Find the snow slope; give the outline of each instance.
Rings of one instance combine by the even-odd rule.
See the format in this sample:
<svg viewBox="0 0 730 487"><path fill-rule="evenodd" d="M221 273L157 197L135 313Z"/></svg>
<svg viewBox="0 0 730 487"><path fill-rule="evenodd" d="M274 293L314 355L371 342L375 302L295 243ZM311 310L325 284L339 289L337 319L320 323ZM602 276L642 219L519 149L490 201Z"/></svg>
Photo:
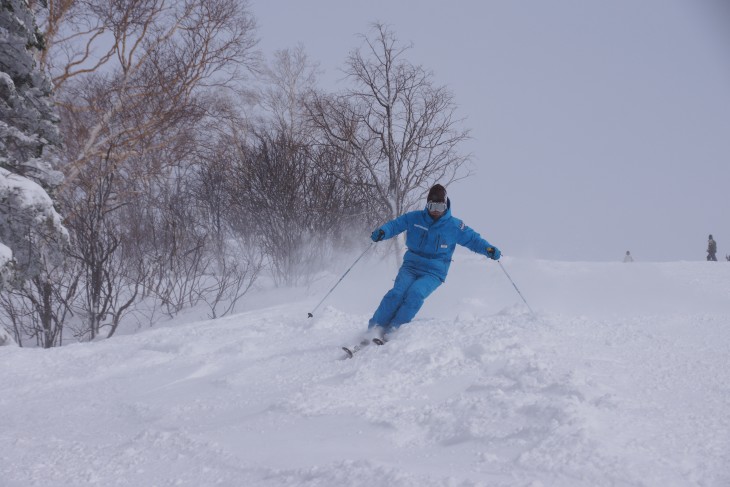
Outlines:
<svg viewBox="0 0 730 487"><path fill-rule="evenodd" d="M339 345L353 343L395 272L372 261L356 269L310 321L305 316L337 279L321 280L305 298L212 321L171 325L95 343L73 345L49 351L0 347L0 486L102 486L603 486L730 486L730 264L698 262L658 263L572 263L503 259L504 265L538 314L531 317L499 267L483 258L458 253L447 283L431 297L415 322L403 328L385 347L367 347L353 359L340 361ZM271 292L248 303L273 301Z"/></svg>

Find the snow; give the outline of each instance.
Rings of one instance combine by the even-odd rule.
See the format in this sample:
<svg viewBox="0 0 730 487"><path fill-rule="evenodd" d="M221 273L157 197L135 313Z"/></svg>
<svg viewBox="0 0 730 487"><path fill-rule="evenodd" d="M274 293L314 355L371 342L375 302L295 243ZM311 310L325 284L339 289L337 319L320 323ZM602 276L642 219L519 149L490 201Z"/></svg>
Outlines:
<svg viewBox="0 0 730 487"><path fill-rule="evenodd" d="M11 260L12 260L12 250L8 247L2 243L0 241L0 267L4 266L5 265Z"/></svg>
<svg viewBox="0 0 730 487"><path fill-rule="evenodd" d="M531 315L496 263L458 252L447 283L435 292L414 322L402 328L385 347L368 346L350 360L341 360L340 345L353 344L395 273L392 264L360 263L311 320L305 317L340 276L320 280L307 292L285 291L293 299L277 303L274 291L249 297L246 312L214 321L178 322L106 340L47 350L0 347L0 477L2 486L146 485L220 486L600 486L605 485L730 486L730 265L704 262L646 263L570 263L502 258L503 264L537 314Z"/></svg>
<svg viewBox="0 0 730 487"><path fill-rule="evenodd" d="M3 168L0 168L0 192L4 193L16 192L22 196L23 207L38 207L53 208L53 202L45 191L41 186L27 178L13 173Z"/></svg>
<svg viewBox="0 0 730 487"><path fill-rule="evenodd" d="M50 220L54 229L68 238L68 230L63 226L61 216L57 213L54 207L53 202L44 189L37 183L27 178L11 172L3 168L0 168L0 195L6 196L10 194L16 195L19 199L18 205L20 210L27 211L32 208L35 212L34 220L40 224L45 221Z"/></svg>

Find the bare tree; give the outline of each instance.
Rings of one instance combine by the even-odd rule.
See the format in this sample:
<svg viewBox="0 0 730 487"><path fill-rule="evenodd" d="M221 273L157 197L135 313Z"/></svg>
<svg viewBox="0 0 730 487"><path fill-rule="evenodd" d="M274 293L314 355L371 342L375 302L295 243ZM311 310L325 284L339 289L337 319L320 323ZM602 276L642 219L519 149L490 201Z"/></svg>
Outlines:
<svg viewBox="0 0 730 487"><path fill-rule="evenodd" d="M346 62L345 73L352 86L342 93L335 95L316 94L308 105L308 112L320 143L336 148L347 156L340 165L328 169L349 184L370 195L378 207L374 209L385 219L390 219L412 208L428 187L437 181L446 184L458 177L469 157L458 153L459 145L468 138L468 131L460 128L462 121L455 117L456 109L452 94L447 88L434 86L432 74L422 67L409 62L405 56L411 46L400 44L391 30L382 24L374 24L370 36L363 36L363 46L350 54Z"/></svg>
<svg viewBox="0 0 730 487"><path fill-rule="evenodd" d="M306 113L305 102L316 86L318 69L318 64L310 61L302 45L295 48L276 51L271 62L263 72L264 87L259 94L261 104L270 120L269 124L273 130L284 133L292 140L301 140L306 137Z"/></svg>
<svg viewBox="0 0 730 487"><path fill-rule="evenodd" d="M77 261L82 274L82 298L78 308L82 322L76 325L76 338L92 340L99 336L103 328L108 328L106 337L111 337L115 332L122 318L136 300L141 284L135 273L141 266L137 261L122 258L119 249L124 242L125 226L119 217L121 208L131 203L118 197L119 187L116 183L117 173L108 170L110 148L106 158L93 165L89 164L82 178L79 178L74 197L67 202L69 213L69 226L75 238L69 255Z"/></svg>
<svg viewBox="0 0 730 487"><path fill-rule="evenodd" d="M194 159L202 140L210 135L218 91L235 90L246 73L257 68L255 25L244 0L58 0L49 3L43 24L48 54L43 56L46 69L52 74L59 100L65 153L67 179L59 192L65 208L70 210L72 253L81 270L77 288L82 291L74 306L84 323L74 325L77 338L96 338L105 327L111 337L123 316L142 296L168 296L168 310L203 301L208 302L214 313L226 312L231 300L238 299L248 284L244 267L227 264L225 278L205 273L215 272L217 259L231 255L217 256L210 240L209 224L189 196L192 192L182 183L193 173ZM157 286L149 286L157 278Z"/></svg>
<svg viewBox="0 0 730 487"><path fill-rule="evenodd" d="M76 297L80 274L78 268L73 260L70 259L57 265L45 265L46 272L27 280L19 287L0 294L0 306L3 312L0 318L7 330L12 332L15 342L22 347L29 340L34 341L36 346L47 348L63 345L66 318L72 314L73 303Z"/></svg>
<svg viewBox="0 0 730 487"><path fill-rule="evenodd" d="M282 134L278 136L263 132L258 135L255 144L241 148L241 157L234 164L228 187L231 203L237 210L230 214L239 233L253 232L258 236L257 241L268 258L274 280L281 284L296 284L304 274L304 270L316 255L306 251L305 241L308 231L308 224L312 209L305 206L303 195L306 191L306 149Z"/></svg>
<svg viewBox="0 0 730 487"><path fill-rule="evenodd" d="M212 319L225 315L233 311L239 300L250 290L257 279L263 267L262 256L257 247L248 245L247 239L243 240L229 238L217 245L216 250L213 254L216 258L212 260L206 274L208 278L199 292L200 300L206 303L209 309L208 317Z"/></svg>
<svg viewBox="0 0 730 487"><path fill-rule="evenodd" d="M228 200L221 187L225 180L217 171L225 170L226 166L219 164L220 160L195 143L190 153L168 172L131 183L139 190L137 204L124 206L118 225L125 231L120 251L122 260L136 263L135 271L142 296L155 299L159 310L168 316L173 316L186 307L205 304L209 307L211 319L229 313L257 279L261 266L257 247L248 245L247 239L234 239L228 219ZM153 154L148 154L152 160L157 159Z"/></svg>
<svg viewBox="0 0 730 487"><path fill-rule="evenodd" d="M259 56L256 50L255 23L247 9L247 2L236 0L182 0L175 2L160 0L67 0L51 11L45 24L51 56L46 58L58 91L64 98L64 123L69 114L85 121L85 131L74 131L77 137L66 172L66 187L71 187L85 165L96 158L104 157L111 143L117 148L113 158L117 160L137 156L144 151L164 145L165 141L153 136L178 122L181 114L201 108L195 95L203 90L226 87L231 88L249 71L257 69ZM95 84L104 86L94 97L78 96L92 73Z"/></svg>
<svg viewBox="0 0 730 487"><path fill-rule="evenodd" d="M287 131L263 130L256 133L256 140L240 148L239 158L233 162L227 182L230 206L229 221L240 234L254 234L258 244L267 258L274 281L278 284L295 285L311 280L317 270L325 268L334 252L349 247L353 242L347 237L359 234L368 218L362 219L366 204L339 179L318 169L323 165L333 163L338 157L330 148L314 148L290 138Z"/></svg>

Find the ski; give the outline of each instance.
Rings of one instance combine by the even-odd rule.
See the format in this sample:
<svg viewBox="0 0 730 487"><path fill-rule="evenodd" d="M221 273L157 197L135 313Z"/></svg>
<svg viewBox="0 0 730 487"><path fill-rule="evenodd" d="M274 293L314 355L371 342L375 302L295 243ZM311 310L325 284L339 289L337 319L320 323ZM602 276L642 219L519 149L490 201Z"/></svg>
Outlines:
<svg viewBox="0 0 730 487"><path fill-rule="evenodd" d="M351 359L354 355L359 349L357 346L351 349L347 347L341 347L341 348L345 353L346 355L341 358L341 360Z"/></svg>
<svg viewBox="0 0 730 487"><path fill-rule="evenodd" d="M348 359L353 357L355 353L356 353L364 347L369 345L370 341L366 339L362 339L357 345L350 347L341 347L346 354L346 356L342 359Z"/></svg>
<svg viewBox="0 0 730 487"><path fill-rule="evenodd" d="M373 338L372 340L368 340L364 339L358 344L352 347L340 347L346 354L342 359L343 360L353 358L354 354L356 353L365 347L373 343L379 346L383 345L388 341L380 338Z"/></svg>

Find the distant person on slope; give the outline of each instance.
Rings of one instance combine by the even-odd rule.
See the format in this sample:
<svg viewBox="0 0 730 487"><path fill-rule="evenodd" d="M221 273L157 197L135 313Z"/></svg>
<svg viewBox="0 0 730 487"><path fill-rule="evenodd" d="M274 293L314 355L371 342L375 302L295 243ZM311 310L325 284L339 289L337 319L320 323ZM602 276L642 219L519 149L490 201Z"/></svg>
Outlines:
<svg viewBox="0 0 730 487"><path fill-rule="evenodd" d="M497 261L501 255L500 250L458 219L451 215L451 203L443 186L438 183L429 189L425 209L406 213L386 223L372 232L371 239L376 242L394 237L405 231L407 250L393 287L384 297L369 322L368 329L377 340L382 340L385 335L413 319L429 295L445 281L456 244L462 245L475 252Z"/></svg>
<svg viewBox="0 0 730 487"><path fill-rule="evenodd" d="M717 261L716 255L717 249L717 245L715 240L714 240L712 235L710 234L708 238L708 244L707 253L708 253L707 257L707 261Z"/></svg>
<svg viewBox="0 0 730 487"><path fill-rule="evenodd" d="M633 258L630 253L631 252L627 250L623 260L624 263L633 262Z"/></svg>

